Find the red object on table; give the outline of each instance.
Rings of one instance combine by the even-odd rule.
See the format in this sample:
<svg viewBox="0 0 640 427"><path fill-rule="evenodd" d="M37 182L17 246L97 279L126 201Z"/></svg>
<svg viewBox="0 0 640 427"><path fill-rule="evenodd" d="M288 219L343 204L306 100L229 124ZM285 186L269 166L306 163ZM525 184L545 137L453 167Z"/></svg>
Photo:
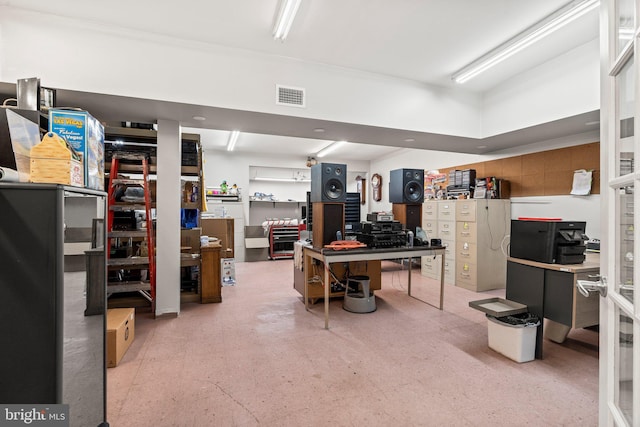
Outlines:
<svg viewBox="0 0 640 427"><path fill-rule="evenodd" d="M558 218L540 217L518 217L518 220L533 221L550 221L548 222L555 221L562 221L562 218Z"/></svg>

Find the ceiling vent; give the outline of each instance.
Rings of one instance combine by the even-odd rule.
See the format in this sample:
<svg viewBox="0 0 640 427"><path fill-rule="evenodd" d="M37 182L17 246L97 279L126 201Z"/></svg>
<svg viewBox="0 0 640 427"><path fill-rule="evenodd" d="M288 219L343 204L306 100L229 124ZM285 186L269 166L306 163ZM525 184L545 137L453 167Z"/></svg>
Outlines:
<svg viewBox="0 0 640 427"><path fill-rule="evenodd" d="M276 85L276 104L279 105L292 106L304 108L305 106L305 90L301 88L289 87L288 86Z"/></svg>

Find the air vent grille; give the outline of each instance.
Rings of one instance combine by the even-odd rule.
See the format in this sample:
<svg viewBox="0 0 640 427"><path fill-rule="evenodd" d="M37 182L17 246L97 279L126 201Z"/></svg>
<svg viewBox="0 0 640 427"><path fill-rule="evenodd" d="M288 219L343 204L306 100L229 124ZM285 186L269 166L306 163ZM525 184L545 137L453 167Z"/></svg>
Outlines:
<svg viewBox="0 0 640 427"><path fill-rule="evenodd" d="M278 85L276 85L276 105L282 105L300 107L305 107L305 90L301 88L290 87Z"/></svg>

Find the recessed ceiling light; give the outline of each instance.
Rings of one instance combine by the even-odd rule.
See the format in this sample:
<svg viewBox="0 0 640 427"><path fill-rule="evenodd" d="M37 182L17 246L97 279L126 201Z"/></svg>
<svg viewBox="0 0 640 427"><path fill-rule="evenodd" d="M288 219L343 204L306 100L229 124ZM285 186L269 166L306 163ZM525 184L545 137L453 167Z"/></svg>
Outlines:
<svg viewBox="0 0 640 427"><path fill-rule="evenodd" d="M319 133L325 132L325 129L323 128L314 128L313 131Z"/></svg>
<svg viewBox="0 0 640 427"><path fill-rule="evenodd" d="M403 140L406 142L413 142L416 140L413 138L407 138Z"/></svg>
<svg viewBox="0 0 640 427"><path fill-rule="evenodd" d="M206 118L202 116L192 116L193 120L202 121L206 120Z"/></svg>

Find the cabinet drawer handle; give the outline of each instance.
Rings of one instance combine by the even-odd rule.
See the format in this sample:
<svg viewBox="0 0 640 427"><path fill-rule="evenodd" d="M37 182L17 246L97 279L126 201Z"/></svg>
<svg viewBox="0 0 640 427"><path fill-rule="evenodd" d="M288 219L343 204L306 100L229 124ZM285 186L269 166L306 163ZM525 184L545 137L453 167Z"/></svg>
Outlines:
<svg viewBox="0 0 640 427"><path fill-rule="evenodd" d="M460 252L460 255L467 257L471 256L470 255L470 253Z"/></svg>
<svg viewBox="0 0 640 427"><path fill-rule="evenodd" d="M462 273L461 272L461 276L468 278L470 278L470 274Z"/></svg>

